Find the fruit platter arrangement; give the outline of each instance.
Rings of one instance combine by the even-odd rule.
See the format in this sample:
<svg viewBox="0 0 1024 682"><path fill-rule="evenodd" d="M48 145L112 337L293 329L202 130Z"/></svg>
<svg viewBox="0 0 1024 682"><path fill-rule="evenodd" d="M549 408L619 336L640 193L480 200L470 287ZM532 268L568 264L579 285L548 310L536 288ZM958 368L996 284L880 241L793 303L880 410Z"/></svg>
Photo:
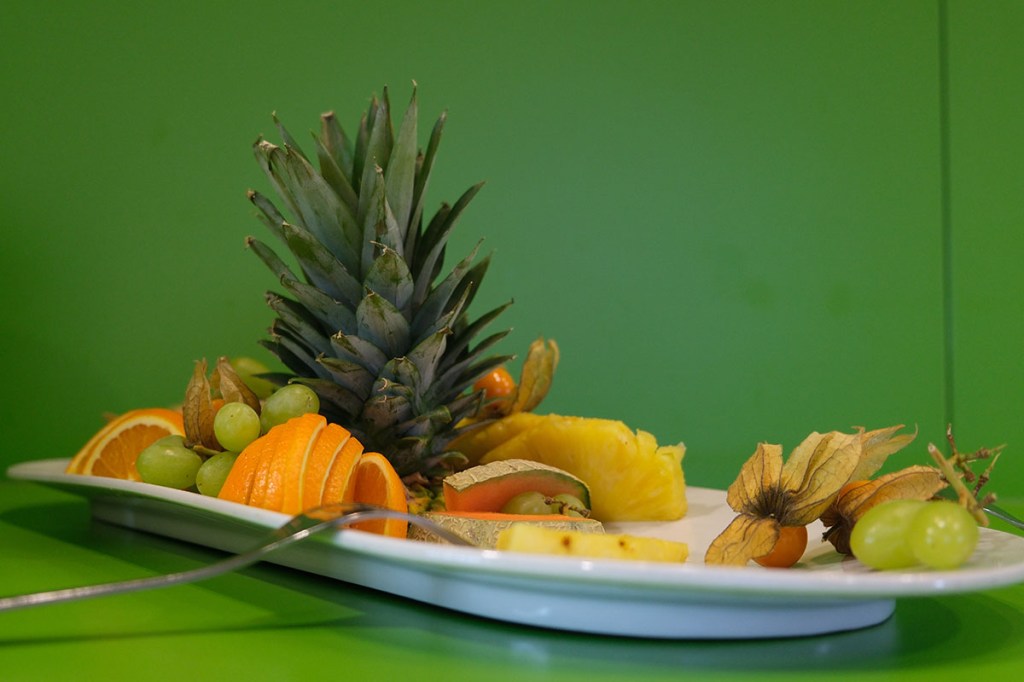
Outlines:
<svg viewBox="0 0 1024 682"><path fill-rule="evenodd" d="M275 318L263 343L284 369L274 370L248 356L195 362L176 407L141 407L111 418L58 470L15 466L12 475L88 491L101 517L133 523L109 505L125 507L133 499L166 501L178 514L184 507L265 526L324 505L359 502L424 516L472 542L479 550L449 547L415 524L393 518L361 522L333 547L384 562L393 571L417 571L436 580L461 580L465 572L492 575L489 598L555 600L551 585L577 583L562 621L496 613L467 596L441 604L470 612L554 627L647 635L677 619L679 605L666 595L675 589L689 595L704 629L667 626L674 635L761 636L734 623L754 610L780 634L778 596L804 610L792 617L808 624L808 608L845 614L819 627L837 630L879 622L914 580L887 581L885 574L911 574L929 590L959 571L968 576L961 589L1024 580L1024 541L986 529L987 485L1002 448L960 453L950 430L946 449L930 445L922 463L880 475L888 458L916 440L903 426L811 434L785 457L781 445L759 443L726 492L686 488L683 444L659 444L654 436L615 420L537 413L556 372L560 350L553 340L537 339L527 349L518 380L507 369L512 357L491 352L509 331L487 331L509 304L472 316L469 310L491 260L474 249L446 269L450 234L480 185L428 215L425 198L446 120L442 114L420 150L416 93L395 125L387 89L371 102L353 137L327 112L307 154L275 117L280 144L258 139L254 155L278 198L247 193L261 221L294 266L258 237L245 241L276 278L278 291L265 294ZM650 628L593 626L587 605L632 584L650 592L636 618L658 614ZM355 577L358 567L292 558L295 565L431 602L438 597ZM147 529L187 537L203 529L191 521L175 532L155 521ZM980 551L996 545L1000 559L971 568ZM801 591L817 574L824 588L801 603ZM718 586L719 599L691 599ZM231 542L210 540L207 544L238 550Z"/></svg>

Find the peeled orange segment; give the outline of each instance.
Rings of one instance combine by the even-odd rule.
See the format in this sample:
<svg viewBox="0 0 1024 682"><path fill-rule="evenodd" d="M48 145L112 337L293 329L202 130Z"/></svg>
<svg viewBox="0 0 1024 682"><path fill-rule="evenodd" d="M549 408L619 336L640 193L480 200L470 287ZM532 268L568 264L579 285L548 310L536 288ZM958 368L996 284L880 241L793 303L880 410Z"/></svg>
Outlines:
<svg viewBox="0 0 1024 682"><path fill-rule="evenodd" d="M271 470L278 455L281 432L272 429L258 440L263 442L263 446L252 454L257 460L253 463L252 480L245 503L252 506L263 507L267 494L267 487L271 485Z"/></svg>
<svg viewBox="0 0 1024 682"><path fill-rule="evenodd" d="M330 435L326 433L327 421L322 417L315 415L319 419L309 419L301 422L301 427L296 429L294 443L282 453L283 485L279 510L290 515L301 513L304 509L303 505L306 480L305 474L309 459L319 443Z"/></svg>
<svg viewBox="0 0 1024 682"><path fill-rule="evenodd" d="M92 437L72 459L65 473L100 476L137 481L141 480L135 465L136 460L140 452L159 439L171 435L184 436L182 416L178 411L161 408L144 408L130 411L109 422Z"/></svg>
<svg viewBox="0 0 1024 682"><path fill-rule="evenodd" d="M334 461L349 436L340 439L336 428L341 428L329 423L322 432L309 454L302 473L302 496L301 505L304 510L320 505L327 476Z"/></svg>
<svg viewBox="0 0 1024 682"><path fill-rule="evenodd" d="M352 501L344 498L347 492L350 496L355 493L352 483L357 464L363 452L363 445L342 427L336 427L339 434L336 444L333 437L329 441L335 448L321 478L318 465L314 460L312 468L307 468L307 493L311 496L306 498L312 502L306 507ZM317 495L314 502L312 496L315 491ZM341 433L345 434L342 438Z"/></svg>
<svg viewBox="0 0 1024 682"><path fill-rule="evenodd" d="M296 502L300 498L298 473L307 454L326 423L323 417L313 412L292 419L271 429L268 435L274 439L263 456L261 464L257 471L249 504L274 511L284 511L286 497L294 509L293 513L299 513Z"/></svg>
<svg viewBox="0 0 1024 682"><path fill-rule="evenodd" d="M362 444L338 424L329 424L323 416L315 413L308 413L276 426L245 448L236 460L219 494L219 498L293 515L321 505L345 501L345 496L354 494L354 472L363 450Z"/></svg>
<svg viewBox="0 0 1024 682"><path fill-rule="evenodd" d="M218 494L218 498L248 505L255 478L256 469L262 464L264 453L271 444L269 434L255 440L240 453L233 465Z"/></svg>
<svg viewBox="0 0 1024 682"><path fill-rule="evenodd" d="M354 478L352 482L353 490L351 497L353 501L379 506L398 511L407 512L408 508L405 486L390 462L380 453L364 453L357 464ZM406 538L408 529L408 522L400 519L381 519L354 524L353 528L394 537Z"/></svg>

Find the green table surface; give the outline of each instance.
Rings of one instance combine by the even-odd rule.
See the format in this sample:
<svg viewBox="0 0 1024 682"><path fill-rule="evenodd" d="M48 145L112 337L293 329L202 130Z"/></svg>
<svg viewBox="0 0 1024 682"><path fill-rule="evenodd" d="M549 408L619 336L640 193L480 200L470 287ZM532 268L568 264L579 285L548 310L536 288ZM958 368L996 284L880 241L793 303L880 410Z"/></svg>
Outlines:
<svg viewBox="0 0 1024 682"><path fill-rule="evenodd" d="M141 593L0 613L0 680L104 679L109 680L183 679L256 680L342 679L431 680L585 680L712 679L717 680L828 679L1008 679L1024 670L1024 585L976 593L899 600L893 617L878 626L840 634L790 639L743 641L666 641L617 638L548 631L477 619L275 566L262 564L206 582ZM32 483L0 480L0 592L11 594L130 578L197 567L224 555L216 551L92 520L85 500ZM1020 513L1024 499L1005 504Z"/></svg>

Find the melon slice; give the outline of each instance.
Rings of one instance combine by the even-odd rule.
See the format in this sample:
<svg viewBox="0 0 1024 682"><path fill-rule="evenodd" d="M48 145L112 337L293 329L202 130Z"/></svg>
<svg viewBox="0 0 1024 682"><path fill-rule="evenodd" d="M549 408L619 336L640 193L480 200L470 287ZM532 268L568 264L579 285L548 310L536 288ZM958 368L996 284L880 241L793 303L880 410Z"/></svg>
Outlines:
<svg viewBox="0 0 1024 682"><path fill-rule="evenodd" d="M527 515L490 512L428 512L421 515L426 518L459 535L479 547L490 549L495 548L499 535L507 529L515 525L531 525L558 531L575 531L581 533L604 533L604 526L596 520L558 515ZM444 542L435 535L413 524L409 524L408 539L430 542Z"/></svg>
<svg viewBox="0 0 1024 682"><path fill-rule="evenodd" d="M523 492L538 492L550 497L560 494L568 494L574 496L590 509L590 492L586 484L579 478L563 470L538 462L519 459L507 459L476 466L448 476L444 479L443 490L446 510L453 511L498 512L512 499Z"/></svg>

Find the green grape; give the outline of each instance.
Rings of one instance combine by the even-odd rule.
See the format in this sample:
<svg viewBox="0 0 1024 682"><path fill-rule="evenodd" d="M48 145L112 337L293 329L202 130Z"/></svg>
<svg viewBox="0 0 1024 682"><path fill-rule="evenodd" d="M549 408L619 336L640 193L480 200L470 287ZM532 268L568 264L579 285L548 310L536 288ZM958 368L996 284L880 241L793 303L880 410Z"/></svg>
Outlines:
<svg viewBox="0 0 1024 682"><path fill-rule="evenodd" d="M868 567L881 570L905 568L914 565L917 561L906 539L910 523L915 514L927 503L919 500L890 500L871 508L857 521L851 533L850 546L855 557Z"/></svg>
<svg viewBox="0 0 1024 682"><path fill-rule="evenodd" d="M284 386L273 393L264 403L260 417L262 432L266 433L274 426L284 423L293 418L304 414L319 411L319 397L310 387L297 383Z"/></svg>
<svg viewBox="0 0 1024 682"><path fill-rule="evenodd" d="M978 524L972 515L963 507L953 501L943 500L928 503L915 514L909 524L907 540L912 552L919 562L934 569L947 570L957 568L970 558L977 544L979 535Z"/></svg>
<svg viewBox="0 0 1024 682"><path fill-rule="evenodd" d="M257 375L270 373L270 369L259 361L250 357L243 356L234 358L230 362L233 368L245 385L261 399L266 399L273 393L276 387L273 383Z"/></svg>
<svg viewBox="0 0 1024 682"><path fill-rule="evenodd" d="M553 513L582 518L589 516L589 510L583 502L579 498L567 493L560 493L551 498L551 508Z"/></svg>
<svg viewBox="0 0 1024 682"><path fill-rule="evenodd" d="M202 457L184 445L184 439L180 436L168 436L157 441L142 451L136 461L136 467L143 482L179 489L187 489L194 485L197 473L202 463Z"/></svg>
<svg viewBox="0 0 1024 682"><path fill-rule="evenodd" d="M552 514L552 508L548 502L546 496L539 492L532 491L518 494L509 500L501 509L502 513L515 514L524 514L529 515L548 514Z"/></svg>
<svg viewBox="0 0 1024 682"><path fill-rule="evenodd" d="M261 435L261 420L255 410L245 403L237 402L231 402L223 405L217 412L214 419L214 430L217 440L225 450L239 452Z"/></svg>
<svg viewBox="0 0 1024 682"><path fill-rule="evenodd" d="M195 484L201 494L213 497L217 496L227 477L238 455L236 452L226 451L214 455L202 463L196 475Z"/></svg>

